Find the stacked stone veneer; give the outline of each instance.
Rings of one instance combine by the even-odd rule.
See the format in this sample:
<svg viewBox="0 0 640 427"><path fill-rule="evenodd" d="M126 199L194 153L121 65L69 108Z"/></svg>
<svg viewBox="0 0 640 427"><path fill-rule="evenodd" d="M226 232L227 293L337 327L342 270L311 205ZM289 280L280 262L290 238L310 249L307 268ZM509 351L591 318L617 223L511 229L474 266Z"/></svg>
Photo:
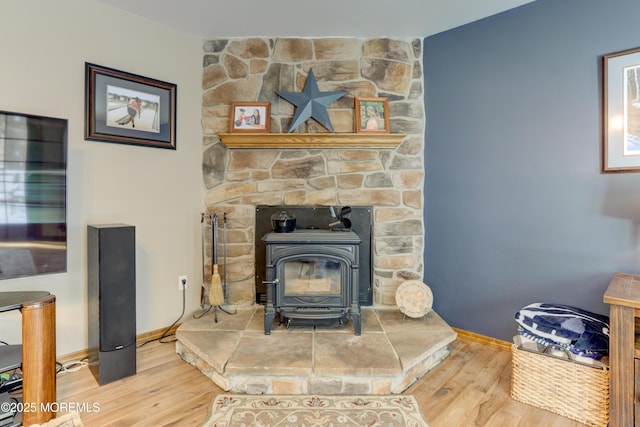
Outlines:
<svg viewBox="0 0 640 427"><path fill-rule="evenodd" d="M249 305L255 302L255 271L254 236L255 206L262 205L372 206L374 223L372 244L374 269L373 300L376 305L395 304L395 289L405 280L422 278L424 235L423 213L424 149L424 122L422 48L420 40L333 38L251 38L209 40L204 42L203 71L202 123L204 134L203 170L206 209L210 212L227 212L227 254L226 271L228 305ZM327 107L335 132L352 133L354 128L354 97L388 97L389 103L390 131L408 135L399 146L393 149L227 149L217 134L228 132L230 107L233 102L271 102L271 133L286 133L296 109L292 104L276 95L278 91L302 92L310 68L314 72L320 91L346 91L346 95ZM328 131L314 120L309 120L295 132L315 133ZM359 134L365 142L367 134Z"/></svg>

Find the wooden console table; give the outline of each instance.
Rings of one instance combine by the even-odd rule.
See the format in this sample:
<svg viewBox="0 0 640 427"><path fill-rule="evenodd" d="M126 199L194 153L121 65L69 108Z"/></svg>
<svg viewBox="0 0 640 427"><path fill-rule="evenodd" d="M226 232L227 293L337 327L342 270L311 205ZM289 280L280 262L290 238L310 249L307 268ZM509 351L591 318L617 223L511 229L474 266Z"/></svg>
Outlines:
<svg viewBox="0 0 640 427"><path fill-rule="evenodd" d="M635 340L635 321L640 315L640 275L616 273L611 280L603 298L604 302L610 304L610 341L609 345L610 373L610 418L609 422L611 427L626 427L636 425L634 420L640 421L640 404L635 405L636 395L635 384L636 374L640 374L640 349L636 349Z"/></svg>
<svg viewBox="0 0 640 427"><path fill-rule="evenodd" d="M0 292L0 312L15 310L20 310L22 314L22 358L21 362L22 376L23 404L30 409L22 414L22 425L41 424L56 417L51 404L56 401L56 369L55 296L43 291L33 291L17 292Z"/></svg>

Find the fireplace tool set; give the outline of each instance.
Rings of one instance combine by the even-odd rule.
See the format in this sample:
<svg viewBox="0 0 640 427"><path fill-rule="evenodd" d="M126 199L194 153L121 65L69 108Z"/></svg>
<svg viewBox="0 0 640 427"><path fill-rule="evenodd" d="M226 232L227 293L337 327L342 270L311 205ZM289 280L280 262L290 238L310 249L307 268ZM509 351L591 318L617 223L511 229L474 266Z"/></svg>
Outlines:
<svg viewBox="0 0 640 427"><path fill-rule="evenodd" d="M219 227L220 219L218 213L201 214L202 234L202 252L203 282L201 290L201 307L204 309L207 305L209 306L199 317L205 314L213 307L214 313L214 319L217 324L218 318L218 310L231 315L236 314L236 310L232 312L224 307L227 297L226 262L227 262L226 249L227 246L226 235L227 213L222 213L223 230L223 256L224 264L222 278L220 277L218 259L219 235ZM211 281L208 295L206 295L206 288L204 284L206 277L205 271L206 265L204 257L206 252L206 226L205 222L208 216L211 246Z"/></svg>

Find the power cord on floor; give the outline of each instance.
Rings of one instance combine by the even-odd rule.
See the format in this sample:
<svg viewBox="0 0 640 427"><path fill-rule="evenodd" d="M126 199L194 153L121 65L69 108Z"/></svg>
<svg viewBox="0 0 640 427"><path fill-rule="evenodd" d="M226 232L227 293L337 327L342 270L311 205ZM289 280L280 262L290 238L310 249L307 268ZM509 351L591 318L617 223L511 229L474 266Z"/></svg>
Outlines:
<svg viewBox="0 0 640 427"><path fill-rule="evenodd" d="M163 341L163 339L167 337L175 334L175 332L170 334L169 335L169 331L181 320L184 315L185 311L186 299L186 286L184 286L182 290L183 301L182 306L182 311L178 319L171 325L165 330L159 338L155 338L144 342L137 346L138 349L145 345L149 343L154 341L158 341L161 343L172 343L178 341L175 339L168 341Z"/></svg>
<svg viewBox="0 0 640 427"><path fill-rule="evenodd" d="M88 366L88 359L87 358L80 360L73 360L65 362L64 364L60 362L56 362L57 367L56 374L63 374L71 372L75 372L83 368Z"/></svg>

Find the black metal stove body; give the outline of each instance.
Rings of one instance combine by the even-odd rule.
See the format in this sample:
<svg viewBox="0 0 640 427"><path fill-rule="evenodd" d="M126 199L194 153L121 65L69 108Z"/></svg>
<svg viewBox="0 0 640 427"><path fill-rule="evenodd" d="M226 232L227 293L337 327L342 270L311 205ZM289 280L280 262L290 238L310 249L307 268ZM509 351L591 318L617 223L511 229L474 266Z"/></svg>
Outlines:
<svg viewBox="0 0 640 427"><path fill-rule="evenodd" d="M361 326L359 297L359 254L361 238L353 231L297 230L290 233L268 233L262 238L266 246L266 276L267 298L264 317L265 334L269 336L274 315L278 312L282 321L286 322L297 319L311 322L332 319L342 320L350 315L357 336L361 334Z"/></svg>

